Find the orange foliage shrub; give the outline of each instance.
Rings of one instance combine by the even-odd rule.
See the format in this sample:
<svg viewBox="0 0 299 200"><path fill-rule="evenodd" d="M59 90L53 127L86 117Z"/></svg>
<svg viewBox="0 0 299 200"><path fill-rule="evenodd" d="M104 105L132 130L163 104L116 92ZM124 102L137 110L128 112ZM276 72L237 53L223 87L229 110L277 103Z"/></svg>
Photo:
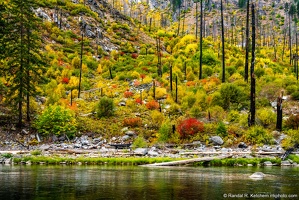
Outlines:
<svg viewBox="0 0 299 200"><path fill-rule="evenodd" d="M133 127L138 127L142 125L142 119L138 117L134 117L136 118L128 118L124 119L123 124L124 126Z"/></svg>
<svg viewBox="0 0 299 200"><path fill-rule="evenodd" d="M159 103L154 100L151 101L146 104L146 107L150 110L160 109L158 108L160 107Z"/></svg>
<svg viewBox="0 0 299 200"><path fill-rule="evenodd" d="M125 91L124 93L124 97L127 98L132 97L133 96L133 92L129 91Z"/></svg>

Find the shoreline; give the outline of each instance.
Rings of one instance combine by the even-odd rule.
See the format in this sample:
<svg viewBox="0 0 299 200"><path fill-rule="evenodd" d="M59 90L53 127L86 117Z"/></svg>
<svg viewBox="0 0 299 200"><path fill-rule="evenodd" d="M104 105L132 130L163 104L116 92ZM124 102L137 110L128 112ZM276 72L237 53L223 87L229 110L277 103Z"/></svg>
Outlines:
<svg viewBox="0 0 299 200"><path fill-rule="evenodd" d="M195 154L196 152L183 153L178 155L174 154L165 154L162 156L153 156L137 154L123 151L118 151L113 154L103 154L97 151L55 151L51 152L34 150L35 151L0 151L0 164L5 165L117 165L147 165L157 163L164 163L176 161L187 161L198 158L209 158L213 157L216 159L200 162L196 162L184 165L178 165L181 166L283 166L299 167L299 158L298 154L290 154L286 160L281 160L281 157L276 157L270 154L265 155L254 152L240 154L240 152L221 153L213 152L205 152L205 155ZM224 157L223 159L217 159L217 157Z"/></svg>

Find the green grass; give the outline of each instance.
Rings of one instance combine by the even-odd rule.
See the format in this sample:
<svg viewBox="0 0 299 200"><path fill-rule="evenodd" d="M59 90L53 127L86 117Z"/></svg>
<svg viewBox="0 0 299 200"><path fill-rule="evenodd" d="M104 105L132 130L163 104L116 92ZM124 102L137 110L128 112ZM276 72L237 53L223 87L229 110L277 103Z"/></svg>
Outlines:
<svg viewBox="0 0 299 200"><path fill-rule="evenodd" d="M105 158L101 157L95 158L82 157L74 158L69 158L54 156L50 157L42 156L27 156L29 157L19 158L14 158L14 162L16 163L20 163L21 161L25 161L25 162L29 161L33 164L38 164L41 162L52 165L59 164L62 162L66 162L68 164L75 164L81 162L82 164L97 165L105 164L112 165L124 165L122 164L131 165L138 165L156 163L166 162L178 160L180 159L166 158L153 158L139 157L135 157L119 158L121 157L113 158Z"/></svg>
<svg viewBox="0 0 299 200"><path fill-rule="evenodd" d="M258 166L256 165L261 164L267 161L269 161L273 164L279 164L281 163L281 159L277 158L235 158L237 159L232 158L228 158L226 159L221 159L223 160L217 159L213 160L209 162L209 165L212 166L234 166L241 165L245 166L249 164L251 164L254 166ZM199 163L194 163L195 166L201 166L207 164L203 162L197 162ZM299 160L299 157L298 158Z"/></svg>

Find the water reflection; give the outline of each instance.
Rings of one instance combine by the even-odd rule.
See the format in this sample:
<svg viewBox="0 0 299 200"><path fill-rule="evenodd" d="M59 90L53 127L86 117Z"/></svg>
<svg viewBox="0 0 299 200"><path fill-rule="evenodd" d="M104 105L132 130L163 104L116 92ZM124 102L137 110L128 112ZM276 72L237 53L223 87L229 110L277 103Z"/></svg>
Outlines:
<svg viewBox="0 0 299 200"><path fill-rule="evenodd" d="M152 200L159 199L222 199L224 194L297 194L299 198L298 188L299 168L282 168L278 167L266 168L243 167L229 168L222 167L217 168L189 167L161 167L157 168L137 167L123 167L118 166L114 167L102 166L6 166L0 165L0 199L61 199L65 200L80 199L126 199L131 200L138 199L148 199ZM257 170L267 175L263 180L253 180L248 177Z"/></svg>

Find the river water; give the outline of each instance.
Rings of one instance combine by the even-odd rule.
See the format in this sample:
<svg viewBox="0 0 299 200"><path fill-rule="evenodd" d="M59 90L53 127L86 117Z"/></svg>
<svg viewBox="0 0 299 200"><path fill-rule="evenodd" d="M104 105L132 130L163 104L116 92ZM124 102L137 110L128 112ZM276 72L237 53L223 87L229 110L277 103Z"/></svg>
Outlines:
<svg viewBox="0 0 299 200"><path fill-rule="evenodd" d="M38 165L30 166L12 166L0 165L0 200L7 200L14 199L19 200L26 199L46 200L50 199L57 200L76 200L80 199L85 200L93 199L98 200L107 200L111 199L122 200L139 200L146 199L151 200L176 199L187 200L206 199L210 200L219 199L299 199L299 167L219 167L163 167L113 166L42 166ZM261 180L250 179L249 176L256 171L263 172L267 176Z"/></svg>

